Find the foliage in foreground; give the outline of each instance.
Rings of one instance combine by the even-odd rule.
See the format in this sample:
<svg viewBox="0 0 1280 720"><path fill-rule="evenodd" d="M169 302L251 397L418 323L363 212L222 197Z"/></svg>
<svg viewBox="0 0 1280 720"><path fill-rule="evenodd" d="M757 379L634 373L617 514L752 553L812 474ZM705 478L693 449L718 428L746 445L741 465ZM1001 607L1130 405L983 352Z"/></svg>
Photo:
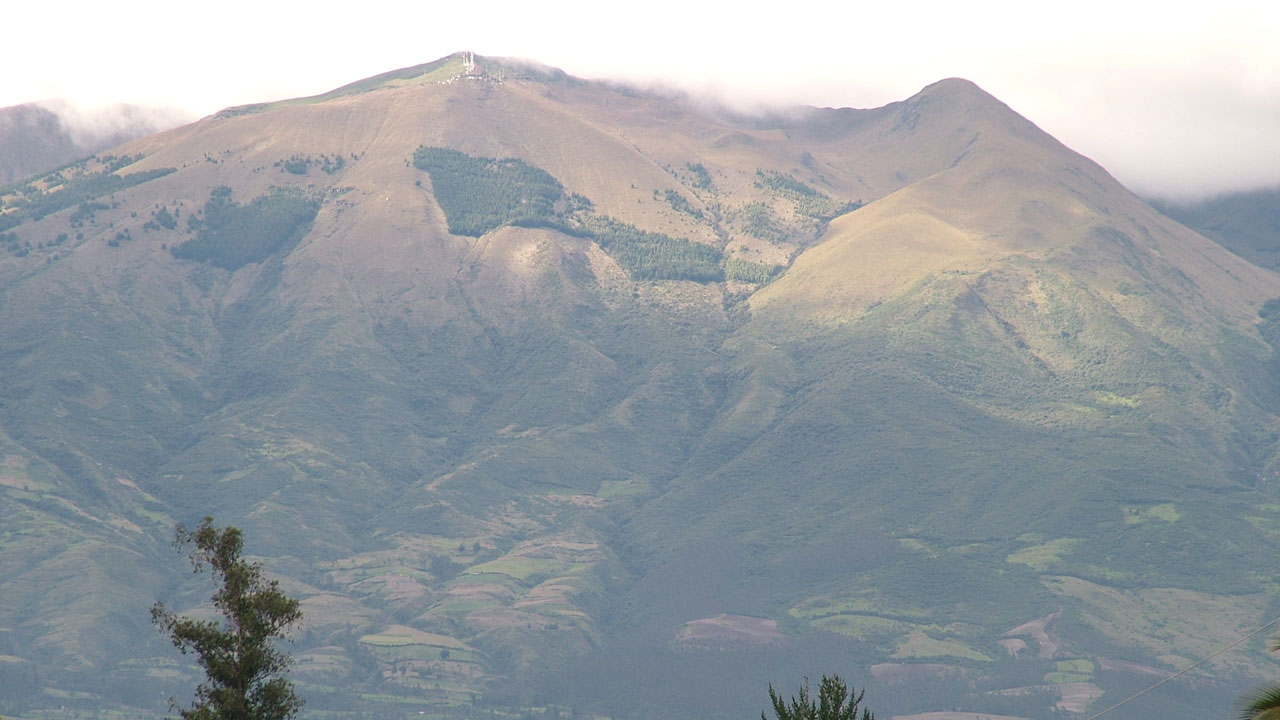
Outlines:
<svg viewBox="0 0 1280 720"><path fill-rule="evenodd" d="M1275 720L1280 717L1280 686L1268 686L1247 697L1246 704L1239 714L1240 720Z"/></svg>
<svg viewBox="0 0 1280 720"><path fill-rule="evenodd" d="M810 696L809 682L806 678L797 695L793 696L789 704L769 685L769 694L777 720L874 720L874 716L869 709L864 707L860 717L857 711L866 691L855 694L838 675L828 676L824 674L820 683L818 697L816 701ZM762 711L760 720L769 720Z"/></svg>
<svg viewBox="0 0 1280 720"><path fill-rule="evenodd" d="M1240 720L1280 720L1280 683L1272 683L1256 690L1244 698L1244 704L1239 713ZM1268 649L1273 652L1280 651L1280 635L1273 637Z"/></svg>
<svg viewBox="0 0 1280 720"><path fill-rule="evenodd" d="M240 531L234 527L218 529L207 516L193 531L180 525L176 531L175 546L192 546L190 557L195 573L209 567L220 585L211 598L214 605L222 614L226 623L180 617L158 602L151 609L152 620L184 654L194 652L208 680L197 687L193 707L179 711L184 720L282 720L295 716L304 702L295 694L292 683L281 676L291 664L291 657L275 649L272 641L283 636L290 626L302 618L298 601L281 593L277 581L263 580L260 564L241 559L243 543Z"/></svg>

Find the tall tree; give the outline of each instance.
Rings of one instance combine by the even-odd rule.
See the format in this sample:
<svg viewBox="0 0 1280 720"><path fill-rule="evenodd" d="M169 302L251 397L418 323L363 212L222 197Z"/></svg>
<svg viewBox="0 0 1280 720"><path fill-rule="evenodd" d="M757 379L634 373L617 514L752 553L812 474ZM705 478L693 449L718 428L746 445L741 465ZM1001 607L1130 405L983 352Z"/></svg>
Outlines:
<svg viewBox="0 0 1280 720"><path fill-rule="evenodd" d="M820 683L817 702L811 698L808 677L804 682L797 695L788 703L769 685L769 694L777 720L874 720L874 716L869 709L863 708L860 719L858 713L858 706L862 702L865 690L854 695L852 691L838 675L828 676L824 674ZM762 711L760 720L769 720Z"/></svg>
<svg viewBox="0 0 1280 720"><path fill-rule="evenodd" d="M242 559L243 539L237 527L216 528L211 517L206 517L194 530L178 525L174 545L189 548L189 556L196 574L209 567L219 587L212 596L212 604L223 614L223 621L199 620L179 616L158 602L151 608L152 620L184 654L194 653L207 679L196 688L196 698L191 707L179 712L184 720L285 720L296 715L304 702L295 694L292 684L282 676L291 664L291 657L273 647L275 639L283 637L290 626L302 618L298 601L280 592L277 581L263 579L261 565Z"/></svg>

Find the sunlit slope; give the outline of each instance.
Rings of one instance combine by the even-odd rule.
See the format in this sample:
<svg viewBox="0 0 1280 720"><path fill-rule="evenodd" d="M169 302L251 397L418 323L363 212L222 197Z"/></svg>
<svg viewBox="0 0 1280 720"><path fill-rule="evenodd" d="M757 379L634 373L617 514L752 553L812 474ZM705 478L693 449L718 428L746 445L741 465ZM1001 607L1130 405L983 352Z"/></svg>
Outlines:
<svg viewBox="0 0 1280 720"><path fill-rule="evenodd" d="M1028 618L1066 609L1082 622L1063 631L1064 657L1130 653L1171 669L1213 647L1211 639L1267 620L1258 580L1266 581L1276 541L1267 485L1274 476L1276 408L1265 302L1280 294L1277 277L1157 214L1086 159L1066 149L966 82L947 81L910 100L926 154L942 140L930 127L967 125L975 130L965 151L914 182L832 222L819 244L802 252L783 275L750 297L751 320L726 346L736 382L687 467L630 527L638 543L654 549L653 574L673 573L711 552L698 539L728 536L775 562L734 583L739 604L760 593L806 623L872 642L898 658L1002 662L1001 634ZM1185 605L1161 604L1160 616L1181 628L1166 637L1122 614L1156 588L1185 595ZM1204 602L1244 621L1206 633L1197 626ZM1238 653L1219 666L1244 675L1266 676L1272 668ZM851 534L846 558L828 558L823 551L835 533ZM896 555L874 539L879 531L898 539L903 549Z"/></svg>
<svg viewBox="0 0 1280 720"><path fill-rule="evenodd" d="M1015 535L1055 521L1051 509L1068 496L1087 503L1093 491L1127 476L1127 491L1156 498L1180 486L1216 485L1240 491L1255 486L1257 469L1270 463L1273 393L1264 376L1272 350L1256 332L1261 304L1280 293L1278 278L1157 214L1086 159L1068 150L968 83L945 80L905 104L925 108L917 118L920 127L970 125L975 139L952 164L833 222L820 244L800 254L785 274L750 297L753 316L738 352L739 372L750 375L730 413L720 417L708 459L733 446L742 448L742 468L722 470L727 478L795 465L825 494L851 482L848 501L877 517L905 486L933 492L940 521L958 530L1002 516ZM745 508L779 507L764 497L752 497ZM1012 512L1027 502L1043 503L1035 513ZM776 484L745 482L771 496ZM833 498L820 494L814 503L829 508ZM1090 459L1102 459L1110 466L1089 468Z"/></svg>
<svg viewBox="0 0 1280 720"><path fill-rule="evenodd" d="M891 334L874 342L908 359L938 348L938 359L967 360L972 378L956 384L945 362L924 374L993 414L1042 426L1096 427L1096 419L1074 409L1091 394L1110 393L1141 398L1146 415L1179 430L1189 415L1196 418L1197 445L1221 454L1222 469L1230 474L1249 464L1231 456L1238 422L1265 436L1271 421L1257 413L1273 400L1268 383L1257 381L1272 351L1256 333L1261 305L1280 291L1276 275L1245 262L1218 245L1164 218L1116 183L1100 168L1041 133L991 133L980 136L952 166L836 220L820 244L800 255L786 274L751 297L755 327L774 336L829 339L870 332ZM991 100L987 107L991 126L1012 112ZM980 96L977 89L951 80L941 87ZM925 104L943 114L950 108L936 101ZM1013 407L1034 396L1036 406Z"/></svg>
<svg viewBox="0 0 1280 720"><path fill-rule="evenodd" d="M924 178L833 222L821 244L800 256L785 276L752 297L752 308L763 317L793 311L805 319L826 323L854 320L870 305L893 297L924 276L945 271L977 271L1019 256L1074 273L1114 298L1121 284L1155 285L1172 302L1199 298L1217 315L1236 325L1252 325L1261 302L1275 295L1276 278L1163 217L1118 184L1095 163L1067 149L968 82L953 79L930 87L904 104L901 122L913 117L920 130L892 130L886 134L901 154L917 142L936 162ZM927 131L939 125L972 131L962 149L946 164L935 149L957 138ZM1136 303L1116 302L1122 313Z"/></svg>
<svg viewBox="0 0 1280 720"><path fill-rule="evenodd" d="M720 289L687 283L637 286L593 242L549 230L502 228L477 239L450 235L426 174L408 165L417 146L438 145L540 163L618 218L715 235L653 196L679 183L643 155L543 98L544 83L466 81L385 87L324 102L293 103L216 117L119 149L128 174L173 167L175 171L109 196L74 220L75 206L16 227L34 249L6 257L0 322L5 336L5 397L7 526L19 533L5 552L5 651L25 667L59 668L53 687L78 687L110 677L113 700L148 704L165 693L167 647L147 625L146 608L157 596L181 592L166 545L172 523L209 513L245 528L308 608L310 638L324 667L350 667L355 648L402 647L362 641L398 619L461 638L466 648L434 672L445 688L436 702L460 702L498 678L521 682L598 637L599 578L611 559L596 517L612 494L626 498L649 487L638 475L672 470L690 442L685 432L707 414L706 353L727 326ZM319 210L295 240L265 257L230 268L178 259L169 250L192 237L186 226L222 188L242 207L282 186L319 199ZM673 321L705 327L705 339L691 345L670 335ZM617 195L604 191L601 178L620 172ZM177 223L145 228L162 210ZM398 650L375 650L380 662L395 663ZM415 694L418 681L406 680L391 691ZM307 677L325 687L328 669Z"/></svg>

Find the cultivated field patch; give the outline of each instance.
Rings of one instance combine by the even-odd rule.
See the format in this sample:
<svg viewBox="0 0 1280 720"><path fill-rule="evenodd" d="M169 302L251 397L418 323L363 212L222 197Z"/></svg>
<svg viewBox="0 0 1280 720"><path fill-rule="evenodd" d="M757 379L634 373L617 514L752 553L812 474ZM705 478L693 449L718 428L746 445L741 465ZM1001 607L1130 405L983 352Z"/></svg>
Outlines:
<svg viewBox="0 0 1280 720"><path fill-rule="evenodd" d="M866 640L897 637L910 630L915 626L895 620L872 615L832 615L813 620L810 624L814 627L848 636Z"/></svg>
<svg viewBox="0 0 1280 720"><path fill-rule="evenodd" d="M1056 613L1024 623L1005 632L1005 637L1030 636L1039 644L1038 657L1043 658L1051 658L1056 655L1061 643L1056 635L1052 634L1048 628L1051 623L1059 617L1061 613Z"/></svg>
<svg viewBox="0 0 1280 720"><path fill-rule="evenodd" d="M679 631L676 642L680 647L697 646L771 645L783 642L788 638L778 630L776 621L772 619L722 613L714 617L698 619L685 623Z"/></svg>
<svg viewBox="0 0 1280 720"><path fill-rule="evenodd" d="M504 575L523 582L537 575L545 575L560 569L561 563L553 559L539 558L534 558L523 556L508 556L474 566L465 571L467 575L478 575L491 574Z"/></svg>
<svg viewBox="0 0 1280 720"><path fill-rule="evenodd" d="M1123 509L1125 523L1130 525L1139 524L1155 519L1170 523L1178 521L1181 515L1172 503L1164 503L1145 508L1129 506Z"/></svg>
<svg viewBox="0 0 1280 720"><path fill-rule="evenodd" d="M370 645L385 647L413 645L427 645L453 649L465 650L470 649L467 645L456 639L448 636L425 632L410 627L399 625L392 625L380 633L365 635L359 638L359 642Z"/></svg>
<svg viewBox="0 0 1280 720"><path fill-rule="evenodd" d="M899 659L918 657L953 657L988 662L993 660L986 655L960 642L948 639L944 640L936 639L923 632L915 632L907 635L901 642L892 657Z"/></svg>
<svg viewBox="0 0 1280 720"><path fill-rule="evenodd" d="M1119 643L1144 648L1162 661L1178 666L1189 658L1205 657L1219 649L1223 638L1239 637L1254 629L1266 610L1267 597L1262 595L1219 595L1176 588L1124 589L1112 588L1078 578L1062 576L1047 576L1041 582L1055 593L1082 601L1085 605L1080 614L1080 620ZM1242 648L1223 653L1212 661L1214 669L1241 677L1268 679L1275 676L1275 662L1267 659L1257 659Z"/></svg>
<svg viewBox="0 0 1280 720"><path fill-rule="evenodd" d="M1057 686L1061 695L1061 700L1055 705L1058 709L1076 713L1084 713L1093 702L1104 694L1103 690L1091 682L1080 681L1061 683Z"/></svg>
<svg viewBox="0 0 1280 720"><path fill-rule="evenodd" d="M1078 546L1084 542L1081 538L1059 538L1024 548L1006 556L1006 562L1026 565L1038 571L1044 571L1055 565L1059 564Z"/></svg>
<svg viewBox="0 0 1280 720"><path fill-rule="evenodd" d="M894 715L892 720L1028 720L1027 718L1016 715L993 715L988 712L920 712L914 715Z"/></svg>
<svg viewBox="0 0 1280 720"><path fill-rule="evenodd" d="M880 663L870 666L871 673L876 680L889 683L897 683L913 681L936 679L962 671L957 666L935 663Z"/></svg>

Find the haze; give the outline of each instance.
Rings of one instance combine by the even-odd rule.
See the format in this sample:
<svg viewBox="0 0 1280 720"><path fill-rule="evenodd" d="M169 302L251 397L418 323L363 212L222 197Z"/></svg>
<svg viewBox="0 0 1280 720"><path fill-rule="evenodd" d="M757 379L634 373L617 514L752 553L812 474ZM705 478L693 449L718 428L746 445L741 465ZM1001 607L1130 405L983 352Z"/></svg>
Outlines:
<svg viewBox="0 0 1280 720"><path fill-rule="evenodd" d="M667 85L716 96L741 107L793 104L870 107L905 98L936 79L957 75L973 80L1070 146L1096 159L1132 189L1145 194L1184 199L1280 183L1280 8L1263 2L1222 2L1151 11L1114 2L1038 3L795 3L762 11L663 0L610 7L579 1L554 3L266 3L232 0L213 6L139 1L81 4L69 13L65 5L24 3L6 10L12 35L0 49L0 62L10 70L0 88L0 106L58 98L89 108L122 102L173 108L196 118L230 105L318 93L359 78L471 48L479 54L530 58L580 76Z"/></svg>

